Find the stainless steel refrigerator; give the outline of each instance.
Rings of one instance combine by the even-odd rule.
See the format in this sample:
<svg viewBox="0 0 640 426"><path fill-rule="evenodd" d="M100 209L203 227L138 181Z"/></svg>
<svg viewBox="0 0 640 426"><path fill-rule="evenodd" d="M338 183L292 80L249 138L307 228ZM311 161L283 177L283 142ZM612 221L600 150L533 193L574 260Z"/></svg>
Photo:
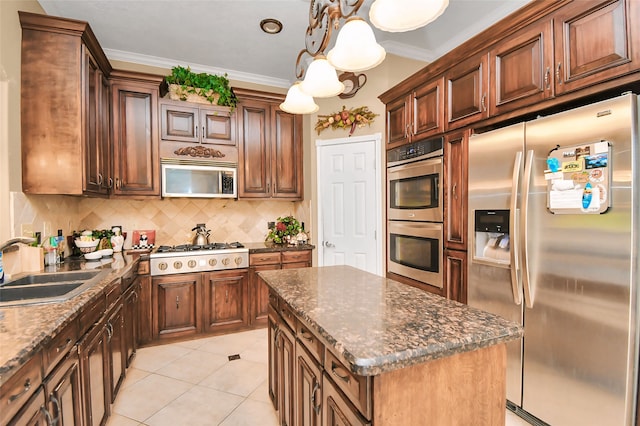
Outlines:
<svg viewBox="0 0 640 426"><path fill-rule="evenodd" d="M635 418L638 371L638 299L640 206L638 98L633 94L626 94L616 98L472 136L469 142L469 228L468 304L524 324L524 339L508 344L507 367L507 398L509 407L535 424L539 421L553 425L631 425Z"/></svg>

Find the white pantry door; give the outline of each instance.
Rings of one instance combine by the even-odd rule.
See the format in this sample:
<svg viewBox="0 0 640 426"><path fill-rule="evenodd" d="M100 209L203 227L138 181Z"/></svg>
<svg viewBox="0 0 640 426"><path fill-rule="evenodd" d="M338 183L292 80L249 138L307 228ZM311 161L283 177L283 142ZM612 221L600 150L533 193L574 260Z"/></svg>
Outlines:
<svg viewBox="0 0 640 426"><path fill-rule="evenodd" d="M316 142L318 163L317 175L318 193L319 248L318 255L319 266L348 265L382 276L381 254L382 250L382 198L381 182L382 176L380 146L381 137L379 133L374 135L330 140L320 140Z"/></svg>

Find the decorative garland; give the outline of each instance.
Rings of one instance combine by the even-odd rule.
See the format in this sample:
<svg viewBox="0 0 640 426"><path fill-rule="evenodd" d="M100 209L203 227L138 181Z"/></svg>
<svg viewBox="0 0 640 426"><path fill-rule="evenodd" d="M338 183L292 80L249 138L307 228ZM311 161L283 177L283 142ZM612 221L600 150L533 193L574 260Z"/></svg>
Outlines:
<svg viewBox="0 0 640 426"><path fill-rule="evenodd" d="M318 115L318 120L315 129L319 135L323 130L329 127L335 130L341 128L343 129L350 128L349 135L350 137L357 127L363 127L365 124L370 126L374 119L378 115L370 111L367 106L364 106L347 110L344 105L342 111L328 115Z"/></svg>

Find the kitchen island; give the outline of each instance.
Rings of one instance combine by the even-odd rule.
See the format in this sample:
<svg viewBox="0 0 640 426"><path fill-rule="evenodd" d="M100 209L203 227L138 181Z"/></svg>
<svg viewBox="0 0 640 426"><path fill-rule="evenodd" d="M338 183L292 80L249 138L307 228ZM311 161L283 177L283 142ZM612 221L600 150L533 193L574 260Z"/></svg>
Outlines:
<svg viewBox="0 0 640 426"><path fill-rule="evenodd" d="M347 266L334 266L258 272L270 290L269 334L270 394L282 420L289 424L342 424L405 425L429 424L440 425L504 425L506 396L506 342L522 337L522 327L499 317L412 287Z"/></svg>

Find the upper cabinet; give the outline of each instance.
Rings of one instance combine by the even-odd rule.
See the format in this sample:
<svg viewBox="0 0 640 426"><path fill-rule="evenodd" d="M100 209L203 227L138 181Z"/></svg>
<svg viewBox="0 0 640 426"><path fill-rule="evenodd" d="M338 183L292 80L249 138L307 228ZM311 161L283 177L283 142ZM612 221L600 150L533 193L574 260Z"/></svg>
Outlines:
<svg viewBox="0 0 640 426"><path fill-rule="evenodd" d="M161 140L166 141L231 145L236 145L236 113L229 107L211 105L187 103L182 101L174 101L161 99Z"/></svg>
<svg viewBox="0 0 640 426"><path fill-rule="evenodd" d="M447 127L450 129L463 126L482 119L488 117L488 55L484 51L464 61L449 69L445 74L447 107Z"/></svg>
<svg viewBox="0 0 640 426"><path fill-rule="evenodd" d="M387 120L387 148L393 148L403 144L417 141L434 134L441 133L444 127L444 80L441 78L420 86L407 95L388 104L386 108Z"/></svg>
<svg viewBox="0 0 640 426"><path fill-rule="evenodd" d="M238 197L248 199L281 199L291 201L303 199L302 144L302 121L300 116L283 112L278 106L284 99L284 95L279 95L238 89L234 89L239 101L237 109L238 131L238 155L239 159L238 182Z"/></svg>
<svg viewBox="0 0 640 426"><path fill-rule="evenodd" d="M158 118L158 106L159 90L162 80L161 76L130 72L114 71L111 77L113 132L112 140L113 150L113 186L111 191L114 196L160 196Z"/></svg>
<svg viewBox="0 0 640 426"><path fill-rule="evenodd" d="M107 195L109 190L110 153L108 148L109 122L109 84L106 79L111 71L111 67L88 24L84 22L23 12L18 12L22 29L21 116L23 192L33 194Z"/></svg>

